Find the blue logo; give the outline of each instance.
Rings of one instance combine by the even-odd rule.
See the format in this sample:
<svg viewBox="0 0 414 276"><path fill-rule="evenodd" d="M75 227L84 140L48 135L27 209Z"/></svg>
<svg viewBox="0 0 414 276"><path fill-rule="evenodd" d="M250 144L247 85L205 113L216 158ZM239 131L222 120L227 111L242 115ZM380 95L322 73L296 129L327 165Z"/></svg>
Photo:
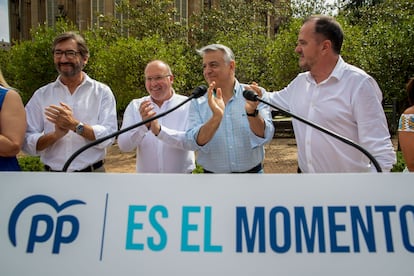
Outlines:
<svg viewBox="0 0 414 276"><path fill-rule="evenodd" d="M56 224L53 218L47 214L37 214L32 217L29 234L26 252L29 253L33 253L34 249L36 243L42 243L48 241L54 235L52 254L59 254L61 244L67 244L72 242L76 239L79 232L79 221L74 215L62 215L57 217ZM34 195L26 198L19 203L14 209L10 217L8 230L9 238L14 247L17 247L16 232L16 226L20 215L26 208L34 204L41 203L47 204L54 208L57 213L71 206L79 204L86 204L85 202L78 200L70 200L60 205L51 197L44 195ZM71 224L71 231L65 235L63 230L66 223ZM38 234L38 228L40 223L46 225L45 231L41 234Z"/></svg>

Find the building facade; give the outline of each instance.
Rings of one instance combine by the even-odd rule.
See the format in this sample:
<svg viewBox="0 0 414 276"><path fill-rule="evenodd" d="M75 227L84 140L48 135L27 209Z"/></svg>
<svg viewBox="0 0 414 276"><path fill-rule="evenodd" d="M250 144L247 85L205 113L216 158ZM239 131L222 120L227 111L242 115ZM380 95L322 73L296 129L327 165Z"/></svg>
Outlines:
<svg viewBox="0 0 414 276"><path fill-rule="evenodd" d="M49 26L53 26L59 18L65 18L77 25L80 30L85 30L92 27L96 24L99 24L98 20L100 15L106 16L111 15L116 17L121 15L116 15L116 4L121 0L9 0L10 39L10 41L22 40L26 40L30 39L30 30L45 23ZM188 22L189 15L196 13L204 9L208 9L218 7L220 0L174 0L174 4L177 11L176 21L181 22ZM269 18L268 21L270 36L274 30L274 18ZM278 0L269 0L272 2L278 2Z"/></svg>
<svg viewBox="0 0 414 276"><path fill-rule="evenodd" d="M30 39L30 30L33 28L46 23L49 26L54 26L55 22L60 18L63 17L73 22L82 30L89 28L96 22L99 14L109 15L114 14L115 0L9 0L10 37L11 41L18 40L25 40Z"/></svg>

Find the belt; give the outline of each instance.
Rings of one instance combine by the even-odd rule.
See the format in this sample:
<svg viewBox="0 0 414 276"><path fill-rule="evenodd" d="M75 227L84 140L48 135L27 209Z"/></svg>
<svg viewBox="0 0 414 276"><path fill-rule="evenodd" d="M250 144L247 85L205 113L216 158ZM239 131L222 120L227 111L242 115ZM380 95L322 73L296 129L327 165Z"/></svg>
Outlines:
<svg viewBox="0 0 414 276"><path fill-rule="evenodd" d="M242 172L231 172L234 173L259 173L263 168L262 164L260 162L258 165L246 171ZM214 172L206 170L207 169L203 169L204 173L214 173Z"/></svg>
<svg viewBox="0 0 414 276"><path fill-rule="evenodd" d="M102 167L104 163L104 160L101 160L97 162L91 165L90 165L83 169L79 170L75 170L74 172L92 172ZM51 167L47 165L44 165L44 166L45 171L54 172L63 172L59 170L55 170L51 169Z"/></svg>

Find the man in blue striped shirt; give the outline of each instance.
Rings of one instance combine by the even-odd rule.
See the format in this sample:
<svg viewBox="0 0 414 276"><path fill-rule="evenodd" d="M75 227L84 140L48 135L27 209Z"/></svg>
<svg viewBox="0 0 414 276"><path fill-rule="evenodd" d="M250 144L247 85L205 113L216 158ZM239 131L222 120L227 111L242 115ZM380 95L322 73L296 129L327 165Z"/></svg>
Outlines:
<svg viewBox="0 0 414 276"><path fill-rule="evenodd" d="M264 150L264 145L273 139L274 129L270 109L261 103L244 100L243 91L250 86L238 82L235 76L236 63L232 50L222 44L213 44L204 47L197 52L203 57L203 74L209 86L207 95L192 101L189 113L189 127L186 132L187 141L193 150L197 151L197 163L203 167L205 173L258 173L263 172Z"/></svg>

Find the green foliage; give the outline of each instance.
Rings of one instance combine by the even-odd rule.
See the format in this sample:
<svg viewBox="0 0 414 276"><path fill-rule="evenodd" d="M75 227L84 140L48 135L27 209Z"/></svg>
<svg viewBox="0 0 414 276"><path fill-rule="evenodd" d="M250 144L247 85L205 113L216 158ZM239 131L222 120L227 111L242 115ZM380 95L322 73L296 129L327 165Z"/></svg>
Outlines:
<svg viewBox="0 0 414 276"><path fill-rule="evenodd" d="M267 58L267 65L265 77L261 83L271 91L279 90L285 87L300 71L298 63L298 56L295 52L296 43L299 30L303 20L292 19L289 25L283 27L276 38L266 45L266 51L265 55Z"/></svg>
<svg viewBox="0 0 414 276"><path fill-rule="evenodd" d="M196 168L191 172L194 174L199 174L204 173L203 167L196 163Z"/></svg>
<svg viewBox="0 0 414 276"><path fill-rule="evenodd" d="M32 41L21 41L16 43L9 52L9 62L4 69L8 78L9 84L20 91L24 104L28 101L35 90L44 85L52 81L58 76L54 66L52 53L51 52L51 45L54 37L61 32L68 30L75 30L75 27L62 21L57 23L54 29L46 26L42 26L32 31Z"/></svg>
<svg viewBox="0 0 414 276"><path fill-rule="evenodd" d="M400 104L406 101L405 86L408 79L414 75L414 2L406 0L392 1L386 0L373 6L360 8L357 17L352 12L346 11L340 14L339 19L347 24L342 24L347 38L344 46L353 45L348 48L347 55L353 63L366 71L376 79L383 92L385 102L392 102L392 99L396 98Z"/></svg>
<svg viewBox="0 0 414 276"><path fill-rule="evenodd" d="M146 37L140 40L135 38L121 38L112 44L96 51L89 64L89 72L97 79L109 85L112 89L117 100L117 109L122 112L133 98L139 98L147 94L145 87L144 74L145 67L148 62L155 59L160 59L166 62L170 65L175 77L174 82L174 86L177 92L181 94L186 94L201 81L199 75L191 76L194 70L188 61L192 59L187 56L195 54L189 52L185 45L175 41L166 42L161 36L156 35L151 37Z"/></svg>
<svg viewBox="0 0 414 276"><path fill-rule="evenodd" d="M292 12L295 17L300 18L304 18L314 14L321 14L332 15L334 14L337 7L333 4L328 4L333 1L319 0L309 0L305 1L301 0L291 0L292 5Z"/></svg>
<svg viewBox="0 0 414 276"><path fill-rule="evenodd" d="M85 70L91 77L110 85L118 101L118 111L122 113L129 101L146 94L143 77L144 68L147 62L153 59L163 59L171 65L175 78L174 85L178 93L186 94L203 82L201 59L194 50L211 43L222 43L232 48L236 56L236 76L242 82L255 81L269 90L278 90L286 86L300 71L298 64L298 57L295 51L297 36L303 17L316 12L331 13L332 9L321 4L323 0L292 1L299 4L290 8L282 3L275 6L268 1L249 1L227 0L218 1L220 6L204 7L201 13L191 15L189 22L174 22L177 12L174 8L172 0L141 0L132 2L122 1L118 3L117 13L120 17L99 16L98 23L89 30L83 33L90 49L91 56ZM342 54L346 61L362 68L375 78L382 89L385 101L389 102L396 97L400 103L405 101L405 85L408 78L414 74L414 2L410 0L384 0L368 6L360 5L357 17L354 10L340 10L337 19L343 26L345 37ZM0 51L0 66L9 84L21 92L25 103L36 89L54 80L57 76L51 53L51 44L55 35L68 30L76 30L76 26L60 21L53 27L41 26L32 31L33 40L17 42L9 51ZM266 24L270 14L280 19L277 26L278 32L275 37L269 36Z"/></svg>
<svg viewBox="0 0 414 276"><path fill-rule="evenodd" d="M40 157L36 156L20 156L22 157L18 157L18 162L23 172L24 171L44 171L44 166L42 162L40 161Z"/></svg>
<svg viewBox="0 0 414 276"><path fill-rule="evenodd" d="M9 85L13 85L11 83L11 78L10 73L6 70L5 70L7 66L10 62L10 55L8 50L4 49L0 49L0 68L5 79L9 84Z"/></svg>
<svg viewBox="0 0 414 276"><path fill-rule="evenodd" d="M234 53L236 61L236 76L239 81L243 83L250 83L253 81L260 83L265 76L266 72L267 56L266 58L265 47L267 42L270 41L265 35L261 34L254 35L246 31L242 31L236 34L226 34L228 35L221 34L216 36L216 43L221 43L231 48Z"/></svg>
<svg viewBox="0 0 414 276"><path fill-rule="evenodd" d="M395 165L394 163L393 169L392 167L391 172L401 172L405 169L406 165L401 151L397 151L397 161Z"/></svg>
<svg viewBox="0 0 414 276"><path fill-rule="evenodd" d="M189 28L192 42L196 47L200 47L219 41L217 39L227 35L234 36L238 36L241 38L247 34L251 37L258 35L262 36L267 34L266 23L268 16L273 15L277 18L286 18L288 10L285 6L276 7L267 1L248 1L228 0L219 2L219 7L212 6L210 9L205 9L199 14L193 15Z"/></svg>
<svg viewBox="0 0 414 276"><path fill-rule="evenodd" d="M100 20L102 24L101 24L100 28L108 34L117 34L126 37L133 37L139 40L146 37L150 37L156 35L160 36L167 40L186 40L187 33L187 29L185 25L177 24L173 19L176 14L176 10L174 7L174 2L171 0L143 0L131 1L123 0L118 3L117 10L118 17L107 16L101 15Z"/></svg>

